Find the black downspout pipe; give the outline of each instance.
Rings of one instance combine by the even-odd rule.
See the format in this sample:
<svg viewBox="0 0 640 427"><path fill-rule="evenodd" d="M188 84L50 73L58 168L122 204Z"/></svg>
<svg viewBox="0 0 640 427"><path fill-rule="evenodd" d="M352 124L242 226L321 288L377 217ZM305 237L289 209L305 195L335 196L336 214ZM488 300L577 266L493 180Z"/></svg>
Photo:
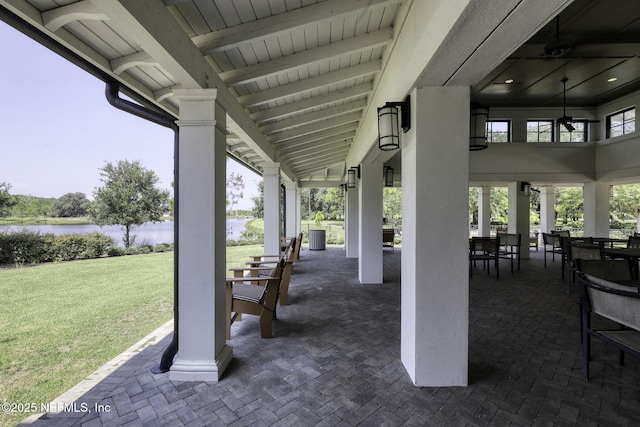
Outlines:
<svg viewBox="0 0 640 427"><path fill-rule="evenodd" d="M105 93L107 99L110 104L116 108L165 127L172 129L174 132L174 281L174 328L173 339L162 355L160 364L151 368L151 372L155 374L163 373L169 371L178 350L179 301L178 292L179 288L178 283L178 256L179 252L178 237L179 187L178 183L179 175L179 153L178 149L179 137L178 127L173 117L150 109L119 97L120 86L117 82L107 81Z"/></svg>

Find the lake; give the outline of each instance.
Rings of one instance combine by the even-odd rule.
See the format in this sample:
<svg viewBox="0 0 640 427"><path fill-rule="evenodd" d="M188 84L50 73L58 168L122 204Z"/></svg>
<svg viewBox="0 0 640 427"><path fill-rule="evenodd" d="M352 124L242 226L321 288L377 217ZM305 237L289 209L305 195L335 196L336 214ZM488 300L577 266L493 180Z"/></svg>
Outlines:
<svg viewBox="0 0 640 427"><path fill-rule="evenodd" d="M117 245L123 246L122 239L124 232L123 227L114 225L101 227L94 224L86 224L82 225L40 225L18 226L0 226L0 233L4 230L20 230L27 229L40 232L44 234L51 233L56 235L71 234L81 234L95 232L99 232L107 235L113 238ZM136 235L136 244L145 243L156 244L167 243L171 244L174 240L174 225L173 221L165 221L156 223L146 223L140 226L134 227L131 232L131 235ZM239 219L232 218L226 220L226 228L227 240L238 240L240 237L245 225L249 220L245 218Z"/></svg>

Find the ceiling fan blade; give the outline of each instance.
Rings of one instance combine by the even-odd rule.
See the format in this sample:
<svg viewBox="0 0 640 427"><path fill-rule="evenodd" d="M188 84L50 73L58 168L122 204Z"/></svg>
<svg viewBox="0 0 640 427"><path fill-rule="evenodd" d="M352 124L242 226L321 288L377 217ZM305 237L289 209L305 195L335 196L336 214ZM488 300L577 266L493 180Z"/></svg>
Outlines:
<svg viewBox="0 0 640 427"><path fill-rule="evenodd" d="M570 132L572 132L576 129L575 128L570 122L567 122L563 123L564 127Z"/></svg>

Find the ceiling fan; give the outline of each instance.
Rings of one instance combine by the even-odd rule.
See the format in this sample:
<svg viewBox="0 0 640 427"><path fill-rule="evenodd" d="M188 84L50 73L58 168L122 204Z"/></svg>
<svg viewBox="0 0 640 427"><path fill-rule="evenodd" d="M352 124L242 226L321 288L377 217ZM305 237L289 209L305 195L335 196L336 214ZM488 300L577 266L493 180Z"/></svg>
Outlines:
<svg viewBox="0 0 640 427"><path fill-rule="evenodd" d="M563 125L569 132L573 132L576 128L572 124L574 121L572 117L566 115L566 83L569 79L566 77L564 77L560 80L563 84L563 116L557 119L556 122L557 125ZM579 122L598 123L600 120L576 120L575 122Z"/></svg>
<svg viewBox="0 0 640 427"><path fill-rule="evenodd" d="M556 39L550 42L544 46L544 53L543 57L550 58L557 58L574 49L575 45L569 39L560 37L560 18L559 14L556 18Z"/></svg>

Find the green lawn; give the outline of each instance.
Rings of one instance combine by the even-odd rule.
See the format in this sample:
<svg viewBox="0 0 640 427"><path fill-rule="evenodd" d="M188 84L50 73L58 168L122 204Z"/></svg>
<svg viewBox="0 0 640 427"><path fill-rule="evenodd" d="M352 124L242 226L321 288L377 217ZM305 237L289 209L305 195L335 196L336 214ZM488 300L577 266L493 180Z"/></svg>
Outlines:
<svg viewBox="0 0 640 427"><path fill-rule="evenodd" d="M0 270L0 398L0 402L18 403L33 402L38 404L49 402L98 368L173 317L173 252L46 264L30 267ZM243 265L250 254L262 253L262 246L227 247L227 266L232 267ZM0 426L14 425L30 414L0 413Z"/></svg>

